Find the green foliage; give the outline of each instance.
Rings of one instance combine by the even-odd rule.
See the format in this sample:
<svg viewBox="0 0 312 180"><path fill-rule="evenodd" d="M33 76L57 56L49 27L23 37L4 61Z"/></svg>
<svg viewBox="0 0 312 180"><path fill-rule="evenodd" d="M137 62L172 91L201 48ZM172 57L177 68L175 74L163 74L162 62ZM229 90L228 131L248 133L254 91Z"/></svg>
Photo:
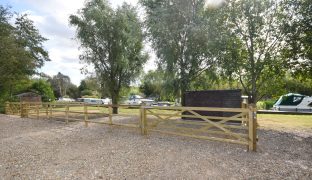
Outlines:
<svg viewBox="0 0 312 180"><path fill-rule="evenodd" d="M67 93L69 97L75 99L80 98L80 94L79 90L77 86L73 84L70 84L68 88Z"/></svg>
<svg viewBox="0 0 312 180"><path fill-rule="evenodd" d="M311 46L312 42L312 15L311 11L312 7L312 4L310 0L284 0L281 7L284 11L284 19L282 22L282 30L286 39L287 45L284 49L283 54L286 61L284 62L291 68L293 73L302 77L308 78L312 76L312 50Z"/></svg>
<svg viewBox="0 0 312 180"><path fill-rule="evenodd" d="M225 52L220 63L225 73L235 79L239 80L242 86L249 97L249 102L255 103L266 94L260 91L265 86L271 86L271 79L282 77L286 70L281 56L281 52L284 46L284 37L281 30L282 12L278 1L268 0L231 0L226 3L224 7L220 10L226 18L223 24L221 25L227 28L220 28L221 30L228 29L224 32L227 42L224 50Z"/></svg>
<svg viewBox="0 0 312 180"><path fill-rule="evenodd" d="M113 104L118 104L121 88L129 86L131 81L134 81L141 71L143 66L147 59L146 55L142 53L143 45L143 36L140 22L135 8L129 5L125 4L115 10L110 7L106 0L101 1L97 0L91 0L85 4L85 7L80 10L77 15L70 15L70 24L77 28L77 39L81 42L81 46L84 53L81 57L82 60L93 65L97 75L101 81L101 84L104 84L109 91L112 98Z"/></svg>
<svg viewBox="0 0 312 180"><path fill-rule="evenodd" d="M140 0L141 4L145 7L147 16L145 24L146 23L149 37L156 52L158 58L160 68L164 69L166 73L165 77L167 86L168 88L172 89L171 94L181 96L186 90L190 90L191 82L199 76L203 71L212 66L215 57L214 44L214 32L211 28L214 26L209 22L214 20L204 16L204 5L205 1L201 0L190 1L188 0L175 0L171 1L165 0L156 1L152 0Z"/></svg>
<svg viewBox="0 0 312 180"><path fill-rule="evenodd" d="M268 110L274 107L272 106L275 104L276 100L267 100L265 101L258 101L256 105L257 107L257 109L261 109Z"/></svg>
<svg viewBox="0 0 312 180"><path fill-rule="evenodd" d="M107 97L108 95L107 90L104 85L103 87L99 82L98 78L94 76L90 76L81 81L81 82L78 88L79 94L79 96L86 96L86 95L90 96Z"/></svg>
<svg viewBox="0 0 312 180"><path fill-rule="evenodd" d="M29 89L30 91L34 91L42 96L42 101L44 102L48 102L56 100L50 83L44 80L38 79L40 80L35 80Z"/></svg>
<svg viewBox="0 0 312 180"><path fill-rule="evenodd" d="M156 70L157 71L150 71L144 76L140 86L139 88L141 92L145 94L145 96L149 97L153 97L159 99L161 99L163 84L164 86L164 73Z"/></svg>
<svg viewBox="0 0 312 180"><path fill-rule="evenodd" d="M86 90L81 91L81 96L93 96L93 91L88 89L84 89Z"/></svg>
<svg viewBox="0 0 312 180"><path fill-rule="evenodd" d="M27 15L17 15L16 19L12 19L12 14L9 8L6 8L0 5L0 72L0 99L3 101L13 97L16 92L19 91L20 83L28 80L30 76L36 73L36 69L42 66L44 62L49 60L47 51L45 51L42 44L46 39L40 35L38 30L34 26L32 21L27 18ZM15 26L11 26L10 22L14 22Z"/></svg>
<svg viewBox="0 0 312 180"><path fill-rule="evenodd" d="M283 84L283 89L285 89L286 93L283 94L290 93L297 93L305 95L312 96L312 78L303 80L291 78L287 78L286 80L285 78L285 84Z"/></svg>

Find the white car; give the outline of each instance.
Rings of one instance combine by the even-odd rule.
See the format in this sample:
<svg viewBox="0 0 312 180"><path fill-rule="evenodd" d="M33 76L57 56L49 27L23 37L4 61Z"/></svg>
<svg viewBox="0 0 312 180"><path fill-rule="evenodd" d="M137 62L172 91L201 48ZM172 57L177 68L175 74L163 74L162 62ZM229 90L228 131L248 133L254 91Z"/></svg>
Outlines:
<svg viewBox="0 0 312 180"><path fill-rule="evenodd" d="M61 97L56 101L61 102L75 102L75 100L71 98L65 98Z"/></svg>
<svg viewBox="0 0 312 180"><path fill-rule="evenodd" d="M104 98L106 99L101 99L103 104L112 104L112 100L109 98Z"/></svg>
<svg viewBox="0 0 312 180"><path fill-rule="evenodd" d="M144 103L146 105L152 105L154 101L155 100L145 99L142 97L138 95L132 95L131 97L130 95L129 101L128 99L125 103L129 105L140 105Z"/></svg>

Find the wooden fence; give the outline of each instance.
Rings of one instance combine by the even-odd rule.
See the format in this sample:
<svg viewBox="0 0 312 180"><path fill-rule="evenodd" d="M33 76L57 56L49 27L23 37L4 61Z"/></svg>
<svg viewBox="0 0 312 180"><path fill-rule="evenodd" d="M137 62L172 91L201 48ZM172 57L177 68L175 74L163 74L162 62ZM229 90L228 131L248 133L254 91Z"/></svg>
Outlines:
<svg viewBox="0 0 312 180"><path fill-rule="evenodd" d="M78 103L22 103L6 102L6 114L19 115L22 117L34 118L57 119L62 120L68 123L72 121L79 121L84 122L86 127L90 123L96 123L121 126L136 128L140 129L142 134L146 135L150 132L156 132L202 139L213 140L231 143L246 145L250 151L256 151L257 122L256 115L256 111L255 107L251 105L240 108L223 108L201 107L173 107L143 106L138 106L118 105L119 110L119 114L113 114L113 105L97 105ZM232 115L228 117L214 116L207 116L201 115L200 111L223 112L231 113ZM128 117L128 119L124 119L121 117Z"/></svg>

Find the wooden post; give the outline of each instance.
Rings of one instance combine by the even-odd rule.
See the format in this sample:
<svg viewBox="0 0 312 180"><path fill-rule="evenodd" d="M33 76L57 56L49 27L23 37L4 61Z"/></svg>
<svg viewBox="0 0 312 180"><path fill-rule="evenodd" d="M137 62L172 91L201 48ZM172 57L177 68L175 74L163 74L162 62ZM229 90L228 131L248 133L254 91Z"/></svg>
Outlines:
<svg viewBox="0 0 312 180"><path fill-rule="evenodd" d="M249 137L248 142L248 150L251 151L256 151L256 146L257 126L257 120L256 115L255 106L256 105L253 104L249 105L248 124Z"/></svg>
<svg viewBox="0 0 312 180"><path fill-rule="evenodd" d="M88 115L87 106L88 105L84 104L84 116L85 126L88 127L88 121L87 123L88 117Z"/></svg>
<svg viewBox="0 0 312 180"><path fill-rule="evenodd" d="M39 118L39 103L36 103L36 109L37 121Z"/></svg>
<svg viewBox="0 0 312 180"><path fill-rule="evenodd" d="M244 115L241 117L246 120L243 120L241 124L243 126L247 126L248 122L247 118L248 120L248 114ZM244 102L242 102L242 108L244 109L248 109L248 107L246 103Z"/></svg>
<svg viewBox="0 0 312 180"><path fill-rule="evenodd" d="M7 114L9 114L10 103L9 102L5 102L5 114L9 115Z"/></svg>
<svg viewBox="0 0 312 180"><path fill-rule="evenodd" d="M21 114L20 112L21 118L29 117L27 115L26 105L25 102L21 102L20 105L20 110Z"/></svg>
<svg viewBox="0 0 312 180"><path fill-rule="evenodd" d="M66 118L66 124L68 124L69 119L68 121L69 115L69 106L67 102L66 107L66 112L65 110Z"/></svg>
<svg viewBox="0 0 312 180"><path fill-rule="evenodd" d="M143 116L144 112L144 108L141 104L140 109L140 124L139 125L141 130L141 134L144 135L144 123L143 119L144 115Z"/></svg>
<svg viewBox="0 0 312 180"><path fill-rule="evenodd" d="M52 119L52 103L49 103L49 108L50 110L49 114L49 118Z"/></svg>
<svg viewBox="0 0 312 180"><path fill-rule="evenodd" d="M49 109L49 105L48 104L44 104L47 106L45 107L46 113L46 119L48 119L49 115L48 109L49 111L48 107Z"/></svg>
<svg viewBox="0 0 312 180"><path fill-rule="evenodd" d="M144 106L143 109L143 121L144 135L147 135L147 119L146 110Z"/></svg>
<svg viewBox="0 0 312 180"><path fill-rule="evenodd" d="M109 114L109 124L112 125L113 124L112 121L112 116L113 110L112 109L112 105L110 105L108 106Z"/></svg>

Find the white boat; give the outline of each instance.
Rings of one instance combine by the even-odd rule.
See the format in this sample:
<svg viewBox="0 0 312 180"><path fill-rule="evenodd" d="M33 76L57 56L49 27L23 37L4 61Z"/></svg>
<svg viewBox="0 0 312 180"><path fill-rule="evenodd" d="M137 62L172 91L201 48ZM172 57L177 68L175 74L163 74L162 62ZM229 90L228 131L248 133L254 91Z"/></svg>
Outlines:
<svg viewBox="0 0 312 180"><path fill-rule="evenodd" d="M299 94L290 93L280 97L278 101L273 105L273 110L280 111L286 111L305 112L312 112L312 97Z"/></svg>

